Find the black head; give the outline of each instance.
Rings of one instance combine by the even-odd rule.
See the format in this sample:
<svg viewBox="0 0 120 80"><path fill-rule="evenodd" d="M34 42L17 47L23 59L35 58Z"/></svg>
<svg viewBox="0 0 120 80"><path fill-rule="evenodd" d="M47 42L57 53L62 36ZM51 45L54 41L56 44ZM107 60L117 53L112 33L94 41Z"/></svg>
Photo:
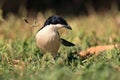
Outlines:
<svg viewBox="0 0 120 80"><path fill-rule="evenodd" d="M64 25L65 28L70 29L71 29L71 28L65 20L65 19L59 16L50 16L45 22L43 26L44 27L51 24L54 25L59 24Z"/></svg>

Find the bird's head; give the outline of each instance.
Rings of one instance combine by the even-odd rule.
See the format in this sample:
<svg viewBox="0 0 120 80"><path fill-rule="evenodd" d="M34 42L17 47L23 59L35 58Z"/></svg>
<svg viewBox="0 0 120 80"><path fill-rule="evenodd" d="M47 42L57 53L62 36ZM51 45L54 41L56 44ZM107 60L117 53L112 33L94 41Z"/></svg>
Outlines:
<svg viewBox="0 0 120 80"><path fill-rule="evenodd" d="M72 30L72 29L65 20L65 19L59 16L52 16L50 17L46 20L44 25L42 26L45 27L46 27L50 25L55 28L58 29L62 28L66 28Z"/></svg>

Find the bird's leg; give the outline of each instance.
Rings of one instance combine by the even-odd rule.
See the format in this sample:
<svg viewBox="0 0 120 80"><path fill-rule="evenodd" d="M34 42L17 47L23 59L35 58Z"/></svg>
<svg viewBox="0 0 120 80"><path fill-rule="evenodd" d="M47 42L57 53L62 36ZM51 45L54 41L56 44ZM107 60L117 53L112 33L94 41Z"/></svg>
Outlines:
<svg viewBox="0 0 120 80"><path fill-rule="evenodd" d="M57 53L54 52L52 53L51 54L54 59L57 57Z"/></svg>
<svg viewBox="0 0 120 80"><path fill-rule="evenodd" d="M48 52L44 54L42 58L43 61L47 61L53 64L55 64L55 61L53 57L50 53L48 53Z"/></svg>

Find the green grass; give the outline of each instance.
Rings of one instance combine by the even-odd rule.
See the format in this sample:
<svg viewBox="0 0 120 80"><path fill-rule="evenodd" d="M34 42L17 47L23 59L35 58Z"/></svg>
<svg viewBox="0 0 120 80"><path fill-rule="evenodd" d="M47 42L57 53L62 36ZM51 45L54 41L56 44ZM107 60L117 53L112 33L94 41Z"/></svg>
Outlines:
<svg viewBox="0 0 120 80"><path fill-rule="evenodd" d="M41 51L36 47L35 38L35 34L39 27L31 28L22 19L22 17L17 17L13 15L9 15L7 19L3 21L1 19L0 28L0 80L119 80L120 78L120 50L119 48L107 51L101 52L100 55L91 55L84 58L78 56L77 53L89 47L104 44L109 44L118 43L120 42L120 38L119 27L118 27L112 14L107 14L102 16L100 15L84 16L72 17L72 20L70 17L66 17L66 18L73 29L72 31L64 31L66 32L61 31L61 36L66 39L75 43L77 45L74 47L69 47L69 48L62 45L60 49L58 55L59 55L54 61L52 58L49 54L45 55L43 55ZM43 14L38 14L37 21L40 27L41 26L42 26L46 18ZM32 24L33 22L34 24L34 19L30 19ZM116 16L120 15L118 12Z"/></svg>

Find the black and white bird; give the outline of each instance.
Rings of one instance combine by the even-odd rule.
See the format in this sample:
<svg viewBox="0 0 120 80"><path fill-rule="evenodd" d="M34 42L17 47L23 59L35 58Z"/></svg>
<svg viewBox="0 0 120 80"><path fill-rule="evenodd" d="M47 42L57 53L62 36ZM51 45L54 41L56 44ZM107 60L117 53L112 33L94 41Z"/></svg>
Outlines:
<svg viewBox="0 0 120 80"><path fill-rule="evenodd" d="M51 53L53 57L55 57L59 49L61 43L62 44L66 46L74 46L74 44L64 39L60 38L59 32L57 31L61 28L64 28L72 30L72 29L65 20L65 19L59 16L55 16L57 15L53 16L52 16L47 19L44 24L42 28L40 28L36 35L36 43L39 48L45 53L47 52Z"/></svg>

